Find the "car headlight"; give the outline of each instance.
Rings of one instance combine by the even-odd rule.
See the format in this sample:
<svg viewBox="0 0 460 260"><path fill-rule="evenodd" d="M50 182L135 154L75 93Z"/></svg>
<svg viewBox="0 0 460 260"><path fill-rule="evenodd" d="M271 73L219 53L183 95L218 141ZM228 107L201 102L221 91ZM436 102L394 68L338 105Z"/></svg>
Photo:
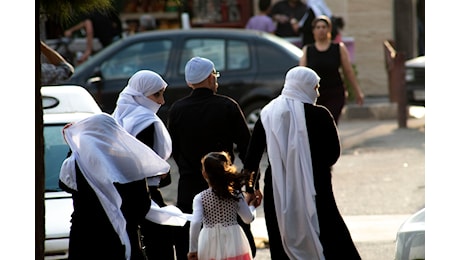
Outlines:
<svg viewBox="0 0 460 260"><path fill-rule="evenodd" d="M407 82L411 82L415 80L415 73L414 69L406 69L405 76L406 83Z"/></svg>

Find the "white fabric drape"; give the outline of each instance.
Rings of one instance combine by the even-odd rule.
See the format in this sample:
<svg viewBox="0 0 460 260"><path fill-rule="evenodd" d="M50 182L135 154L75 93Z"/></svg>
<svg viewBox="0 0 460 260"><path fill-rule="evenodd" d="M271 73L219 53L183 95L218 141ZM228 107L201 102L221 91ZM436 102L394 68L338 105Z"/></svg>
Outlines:
<svg viewBox="0 0 460 260"><path fill-rule="evenodd" d="M131 250L128 235L126 231L126 221L121 211L121 198L114 185L115 182L123 184L149 177L169 171L170 165L152 150L127 132L108 114L102 113L79 121L64 130L64 136L72 152L71 156L64 161L60 173L60 180L71 188L78 190L75 174L75 163L77 162L84 177L95 192L120 239L126 248L126 259L130 258Z"/></svg>
<svg viewBox="0 0 460 260"><path fill-rule="evenodd" d="M311 157L308 134L305 118L304 103L315 104L318 92L315 88L320 79L315 72L308 68L299 66L288 71L281 95L264 107L261 112L261 119L266 133L267 151L272 170L273 193L276 213L283 245L288 256L292 259L324 259L322 248L319 238L319 226L315 201L315 192Z"/></svg>

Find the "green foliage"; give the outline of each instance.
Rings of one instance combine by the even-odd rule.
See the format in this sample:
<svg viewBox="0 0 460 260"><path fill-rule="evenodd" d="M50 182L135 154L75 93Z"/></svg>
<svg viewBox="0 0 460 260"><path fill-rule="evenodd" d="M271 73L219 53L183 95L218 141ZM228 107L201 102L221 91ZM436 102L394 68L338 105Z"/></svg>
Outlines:
<svg viewBox="0 0 460 260"><path fill-rule="evenodd" d="M110 8L114 8L113 5L114 0L40 0L40 15L45 15L53 18L57 21L64 24L64 23L69 22L72 18L77 17L83 14L86 14L96 9L103 10L109 10Z"/></svg>
<svg viewBox="0 0 460 260"><path fill-rule="evenodd" d="M355 97L355 94L352 86L348 79L345 77L344 76L342 71L342 78L344 79L344 83L346 87L348 94L347 102L348 101L354 101ZM356 79L357 79L358 72L355 64L352 64L352 66Z"/></svg>

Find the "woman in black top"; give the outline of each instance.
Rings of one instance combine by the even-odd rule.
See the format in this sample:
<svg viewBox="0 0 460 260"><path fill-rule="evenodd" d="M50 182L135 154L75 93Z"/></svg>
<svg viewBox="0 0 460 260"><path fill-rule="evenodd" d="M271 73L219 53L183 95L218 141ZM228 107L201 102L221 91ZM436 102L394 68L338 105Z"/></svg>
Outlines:
<svg viewBox="0 0 460 260"><path fill-rule="evenodd" d="M326 16L318 16L312 23L312 29L315 41L314 43L303 47L303 55L300 59L299 66L306 66L314 70L321 77L320 86L321 84L320 94L316 104L325 106L332 114L336 123L338 124L342 110L345 105L348 92L342 78L342 72L352 86L357 105L362 105L364 101L364 96L359 86L354 73L347 49L343 42L337 43L332 43L331 34L332 25L330 19Z"/></svg>

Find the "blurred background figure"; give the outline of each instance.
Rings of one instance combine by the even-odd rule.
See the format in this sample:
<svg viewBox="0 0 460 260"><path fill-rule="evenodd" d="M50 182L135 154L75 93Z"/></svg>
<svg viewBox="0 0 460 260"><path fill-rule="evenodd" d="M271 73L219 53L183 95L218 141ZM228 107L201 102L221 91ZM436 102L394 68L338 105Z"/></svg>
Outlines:
<svg viewBox="0 0 460 260"><path fill-rule="evenodd" d="M345 25L345 23L342 17L334 16L332 16L331 19L332 25L331 38L335 44L336 43L342 42L342 36L341 32L343 29Z"/></svg>
<svg viewBox="0 0 460 260"><path fill-rule="evenodd" d="M152 30L155 30L157 26L156 25L156 20L153 16L148 14L143 14L139 19L139 27L138 31L140 32Z"/></svg>
<svg viewBox="0 0 460 260"><path fill-rule="evenodd" d="M41 41L40 49L41 55L41 81L42 85L51 85L60 83L64 81L73 75L74 71L74 67L62 56L56 51Z"/></svg>
<svg viewBox="0 0 460 260"><path fill-rule="evenodd" d="M66 37L72 37L75 32L82 30L84 30L83 34L85 35L86 39L86 48L82 55L77 60L78 64L80 64L87 60L92 54L96 51L94 47L94 39L97 38L102 46L104 48L122 37L122 25L121 21L117 12L113 10L104 12L100 11L96 11L87 15L80 22L73 26L67 29L64 33Z"/></svg>
<svg viewBox="0 0 460 260"><path fill-rule="evenodd" d="M299 22L307 11L307 7L304 3L299 0L283 0L274 4L269 14L276 23L276 27L275 34L281 37L296 37L300 36L299 27L300 29Z"/></svg>
<svg viewBox="0 0 460 260"><path fill-rule="evenodd" d="M276 29L276 25L270 16L268 16L271 6L271 0L259 0L258 5L259 10L259 14L252 16L247 23L245 27L246 29L250 29L264 31L269 33L273 33Z"/></svg>

